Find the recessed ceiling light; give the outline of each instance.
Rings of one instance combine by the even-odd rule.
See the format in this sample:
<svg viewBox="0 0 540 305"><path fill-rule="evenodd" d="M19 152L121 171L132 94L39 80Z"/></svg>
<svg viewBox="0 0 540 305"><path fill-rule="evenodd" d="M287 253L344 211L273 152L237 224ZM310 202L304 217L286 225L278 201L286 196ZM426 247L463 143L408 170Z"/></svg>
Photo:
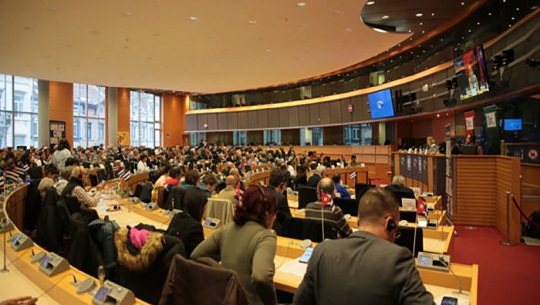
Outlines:
<svg viewBox="0 0 540 305"><path fill-rule="evenodd" d="M255 20L249 20L248 23L252 25L256 24L258 22Z"/></svg>
<svg viewBox="0 0 540 305"><path fill-rule="evenodd" d="M423 22L418 23L420 24L421 27L423 24Z"/></svg>
<svg viewBox="0 0 540 305"><path fill-rule="evenodd" d="M123 13L123 16L126 17L130 17L134 14L132 12L128 11L127 11Z"/></svg>
<svg viewBox="0 0 540 305"><path fill-rule="evenodd" d="M435 13L432 13L431 16L435 16Z"/></svg>
<svg viewBox="0 0 540 305"><path fill-rule="evenodd" d="M366 2L366 5L371 5L375 4L375 1L370 1Z"/></svg>
<svg viewBox="0 0 540 305"><path fill-rule="evenodd" d="M297 5L299 7L304 7L308 4L305 2L298 2Z"/></svg>
<svg viewBox="0 0 540 305"><path fill-rule="evenodd" d="M383 20L389 19L391 17L389 15L385 15L381 17Z"/></svg>
<svg viewBox="0 0 540 305"><path fill-rule="evenodd" d="M464 6L466 4L463 2L461 2L461 5Z"/></svg>
<svg viewBox="0 0 540 305"><path fill-rule="evenodd" d="M379 28L374 28L373 27L374 31L382 33L389 33L387 31Z"/></svg>
<svg viewBox="0 0 540 305"><path fill-rule="evenodd" d="M422 17L423 15L423 13L416 13L416 15L414 16L418 17Z"/></svg>
<svg viewBox="0 0 540 305"><path fill-rule="evenodd" d="M192 21L197 21L200 19L196 16L192 16L188 18Z"/></svg>

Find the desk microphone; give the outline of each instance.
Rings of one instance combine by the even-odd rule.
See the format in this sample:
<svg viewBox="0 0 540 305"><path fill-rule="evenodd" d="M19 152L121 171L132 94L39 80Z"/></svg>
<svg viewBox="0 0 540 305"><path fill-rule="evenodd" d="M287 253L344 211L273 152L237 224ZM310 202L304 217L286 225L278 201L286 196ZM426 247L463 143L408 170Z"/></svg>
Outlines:
<svg viewBox="0 0 540 305"><path fill-rule="evenodd" d="M452 269L447 261L445 260L443 255L440 255L439 258L440 263L443 264L444 267L448 268L452 275L456 281L458 285L459 290L458 291L458 295L459 295L463 294L468 295L462 291L462 287L461 283L459 279Z"/></svg>

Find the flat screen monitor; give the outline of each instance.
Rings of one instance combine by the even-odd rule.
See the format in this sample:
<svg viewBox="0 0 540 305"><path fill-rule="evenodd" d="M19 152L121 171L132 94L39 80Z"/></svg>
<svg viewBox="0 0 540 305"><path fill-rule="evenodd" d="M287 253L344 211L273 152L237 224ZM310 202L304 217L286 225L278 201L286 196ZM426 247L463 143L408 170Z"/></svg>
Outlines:
<svg viewBox="0 0 540 305"><path fill-rule="evenodd" d="M477 155L478 149L479 148L475 145L466 145L468 146L463 146L461 149L461 153L464 155Z"/></svg>
<svg viewBox="0 0 540 305"><path fill-rule="evenodd" d="M482 45L480 45L465 53L454 61L454 65L457 81L459 87L460 97L461 100L476 96L489 91L488 75Z"/></svg>
<svg viewBox="0 0 540 305"><path fill-rule="evenodd" d="M370 109L372 119L377 119L390 117L394 117L394 109L393 105L391 89L386 89L384 90L368 94L368 98Z"/></svg>
<svg viewBox="0 0 540 305"><path fill-rule="evenodd" d="M504 119L504 130L507 131L521 131L522 129L522 119L518 118L514 119Z"/></svg>

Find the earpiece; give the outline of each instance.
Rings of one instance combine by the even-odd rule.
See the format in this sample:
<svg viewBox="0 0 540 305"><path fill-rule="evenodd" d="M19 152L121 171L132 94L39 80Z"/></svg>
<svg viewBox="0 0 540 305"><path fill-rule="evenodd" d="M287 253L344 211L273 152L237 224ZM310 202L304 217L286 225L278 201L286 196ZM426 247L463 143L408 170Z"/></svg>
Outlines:
<svg viewBox="0 0 540 305"><path fill-rule="evenodd" d="M397 229L397 225L393 218L391 217L389 217L389 220L387 224L386 230L389 232L393 232Z"/></svg>

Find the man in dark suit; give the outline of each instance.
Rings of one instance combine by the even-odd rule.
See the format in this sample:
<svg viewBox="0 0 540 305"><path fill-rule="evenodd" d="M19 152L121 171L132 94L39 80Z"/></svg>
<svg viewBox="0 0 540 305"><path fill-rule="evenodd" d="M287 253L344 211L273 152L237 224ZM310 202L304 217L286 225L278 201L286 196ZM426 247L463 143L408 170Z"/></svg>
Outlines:
<svg viewBox="0 0 540 305"><path fill-rule="evenodd" d="M392 184L385 187L387 189L393 192L398 191L404 194L407 194L408 196L404 198L415 198L414 192L411 188L407 187L404 185L405 179L404 177L400 175L395 175L392 180Z"/></svg>
<svg viewBox="0 0 540 305"><path fill-rule="evenodd" d="M325 166L321 165L319 165L315 168L315 172L308 180L307 185L313 187L317 187L318 184L324 175L325 170Z"/></svg>
<svg viewBox="0 0 540 305"><path fill-rule="evenodd" d="M325 241L316 247L308 264L305 276L294 297L294 304L356 304L360 301L365 304L435 304L432 295L426 291L415 265L414 259L409 250L392 243L396 237L399 218L399 207L390 192L386 190L373 188L368 190L362 198L359 205L359 231L352 234L347 238Z"/></svg>
<svg viewBox="0 0 540 305"><path fill-rule="evenodd" d="M276 215L276 220L273 225L273 229L275 230L278 235L282 233L282 230L289 217L293 217L292 216L288 203L287 197L284 193L287 187L288 178L285 174L285 172L278 168L274 168L270 173L269 182L268 188L272 191L277 199L278 203L278 211Z"/></svg>

